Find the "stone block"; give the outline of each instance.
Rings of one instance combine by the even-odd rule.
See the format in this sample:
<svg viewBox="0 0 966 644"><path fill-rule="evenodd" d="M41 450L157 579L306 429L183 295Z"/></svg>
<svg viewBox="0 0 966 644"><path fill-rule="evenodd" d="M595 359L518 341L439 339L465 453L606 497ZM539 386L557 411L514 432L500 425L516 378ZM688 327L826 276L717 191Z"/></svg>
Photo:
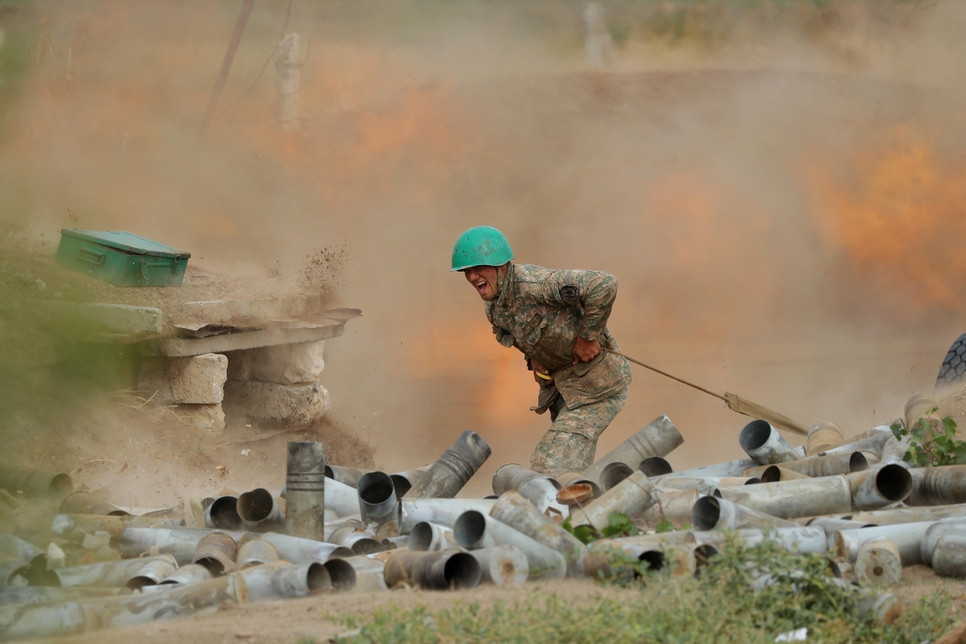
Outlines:
<svg viewBox="0 0 966 644"><path fill-rule="evenodd" d="M317 382L325 366L325 340L277 345L241 351L230 352L228 378L232 380L249 380L290 385L299 384L309 384Z"/></svg>
<svg viewBox="0 0 966 644"><path fill-rule="evenodd" d="M288 385L275 383L229 380L225 386L225 404L230 406L249 421L256 424L280 426L295 428L310 426L323 417L330 405L328 391L318 383Z"/></svg>
<svg viewBox="0 0 966 644"><path fill-rule="evenodd" d="M221 404L180 404L174 409L174 413L182 424L190 428L208 432L219 432L224 430L226 425L225 414Z"/></svg>
<svg viewBox="0 0 966 644"><path fill-rule="evenodd" d="M167 403L213 405L222 403L224 395L224 386L227 379L228 359L224 354L204 354L197 356L151 360L143 365L139 380L139 389L157 392L154 401L163 404Z"/></svg>
<svg viewBox="0 0 966 644"><path fill-rule="evenodd" d="M62 323L63 327L78 336L92 336L98 334L114 334L140 336L161 334L162 330L162 311L157 308L108 303L80 303L56 301L42 302L43 309L52 319Z"/></svg>

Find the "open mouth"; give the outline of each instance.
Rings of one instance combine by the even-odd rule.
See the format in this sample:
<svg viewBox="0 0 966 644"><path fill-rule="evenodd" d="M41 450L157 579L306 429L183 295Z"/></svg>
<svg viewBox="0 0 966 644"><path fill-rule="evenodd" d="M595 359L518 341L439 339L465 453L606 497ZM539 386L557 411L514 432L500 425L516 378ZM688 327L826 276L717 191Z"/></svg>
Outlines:
<svg viewBox="0 0 966 644"><path fill-rule="evenodd" d="M486 292L487 288L487 284L485 280L476 283L475 285L477 289L480 294L484 294Z"/></svg>

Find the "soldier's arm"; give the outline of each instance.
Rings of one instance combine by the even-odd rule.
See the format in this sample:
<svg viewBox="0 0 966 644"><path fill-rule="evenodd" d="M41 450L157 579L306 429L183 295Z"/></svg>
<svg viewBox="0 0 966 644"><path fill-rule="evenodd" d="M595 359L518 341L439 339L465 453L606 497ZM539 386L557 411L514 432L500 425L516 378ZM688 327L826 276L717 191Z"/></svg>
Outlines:
<svg viewBox="0 0 966 644"><path fill-rule="evenodd" d="M581 318L577 330L578 338L589 341L597 341L603 333L617 295L617 280L614 275L601 271L570 269L554 271L551 279L544 283L544 296L558 303L578 308L581 312Z"/></svg>

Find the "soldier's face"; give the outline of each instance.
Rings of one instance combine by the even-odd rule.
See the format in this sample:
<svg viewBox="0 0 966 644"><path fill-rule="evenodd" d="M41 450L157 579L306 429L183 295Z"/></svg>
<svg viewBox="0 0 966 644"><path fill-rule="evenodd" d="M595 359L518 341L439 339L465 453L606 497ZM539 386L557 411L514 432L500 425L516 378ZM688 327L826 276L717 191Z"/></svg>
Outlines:
<svg viewBox="0 0 966 644"><path fill-rule="evenodd" d="M498 268L493 266L476 266L462 270L466 279L477 291L481 298L485 301L490 301L496 299L498 295Z"/></svg>

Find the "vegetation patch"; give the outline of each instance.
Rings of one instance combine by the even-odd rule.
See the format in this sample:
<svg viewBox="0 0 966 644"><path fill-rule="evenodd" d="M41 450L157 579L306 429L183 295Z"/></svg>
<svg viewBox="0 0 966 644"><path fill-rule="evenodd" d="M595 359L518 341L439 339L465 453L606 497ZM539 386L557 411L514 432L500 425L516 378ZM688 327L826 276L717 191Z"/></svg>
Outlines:
<svg viewBox="0 0 966 644"><path fill-rule="evenodd" d="M636 583L625 585L626 597L601 596L592 592L576 601L550 593L512 602L496 601L487 606L475 601L458 601L449 608L433 611L423 604L406 610L395 606L377 611L368 619L343 618L347 632L334 640L340 642L607 642L686 642L705 641L747 643L785 641L806 637L808 642L920 642L934 640L956 622L950 598L942 591L908 605L891 593L862 588L835 576L825 555L789 553L771 538L749 547L731 538L695 577L671 578L666 571L640 567ZM601 579L591 583L610 584L613 580ZM614 562L634 566L637 561Z"/></svg>

